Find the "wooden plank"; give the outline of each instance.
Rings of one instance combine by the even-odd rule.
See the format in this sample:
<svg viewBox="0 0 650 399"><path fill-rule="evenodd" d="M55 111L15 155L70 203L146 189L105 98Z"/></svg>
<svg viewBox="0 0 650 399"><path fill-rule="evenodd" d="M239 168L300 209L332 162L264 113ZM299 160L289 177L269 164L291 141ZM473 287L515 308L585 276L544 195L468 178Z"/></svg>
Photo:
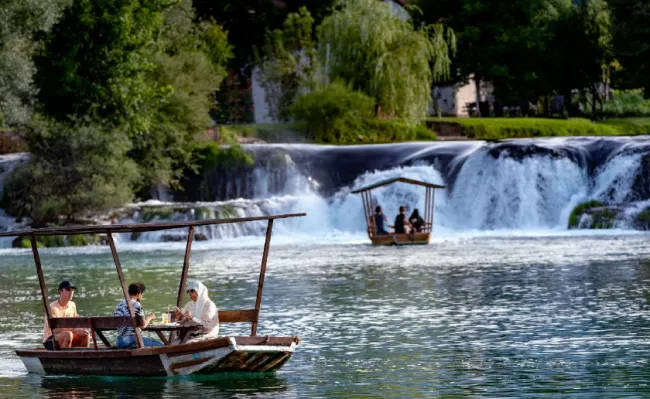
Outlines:
<svg viewBox="0 0 650 399"><path fill-rule="evenodd" d="M112 346L110 343L103 334L102 331L96 330L96 333L97 335L105 346L107 347L105 348L112 348Z"/></svg>
<svg viewBox="0 0 650 399"><path fill-rule="evenodd" d="M265 275L272 232L273 224L273 219L268 221L263 255L261 265L255 308L256 314L255 321L252 321L251 336L255 336L256 334L263 291Z"/></svg>
<svg viewBox="0 0 650 399"><path fill-rule="evenodd" d="M144 344L138 326L133 308L125 281L121 266L116 249L112 234L110 231L107 231L107 240L111 249L112 254L113 258L117 271L118 275L125 299L132 321L136 337L136 341L139 348L143 348Z"/></svg>
<svg viewBox="0 0 650 399"><path fill-rule="evenodd" d="M247 310L220 310L218 315L219 323L226 323L249 322L253 322L257 321L257 313L256 309L251 309Z"/></svg>
<svg viewBox="0 0 650 399"><path fill-rule="evenodd" d="M130 357L124 358L117 357L105 358L77 358L73 360L69 359L45 358L41 358L41 363L45 372L49 374L84 375L117 376L140 377L162 377L166 376L166 372L161 360L158 356L150 356L137 358Z"/></svg>
<svg viewBox="0 0 650 399"><path fill-rule="evenodd" d="M412 235L406 234L395 234L376 236L371 237L372 244L375 245L426 245L430 243L431 233L424 233L420 232Z"/></svg>
<svg viewBox="0 0 650 399"><path fill-rule="evenodd" d="M184 260L179 287L177 301L177 308L183 308L182 303L185 290L186 283L189 266L190 255L194 234L195 226L190 226L187 240Z"/></svg>
<svg viewBox="0 0 650 399"><path fill-rule="evenodd" d="M128 357L132 357L132 350L104 349L95 350L90 348L77 348L69 349L67 348L59 351L37 350L17 350L16 354L21 357L55 358L62 359L98 358Z"/></svg>
<svg viewBox="0 0 650 399"><path fill-rule="evenodd" d="M101 316L97 317L88 317L66 318L52 318L52 322L55 328L89 328L92 324L96 330L114 330L126 326L132 325L132 318L128 316ZM136 317L141 322L137 324L142 325L142 317Z"/></svg>
<svg viewBox="0 0 650 399"><path fill-rule="evenodd" d="M44 306L46 319L49 326L54 334L53 328L54 329L51 322L52 318L51 312L49 304L49 299L47 289L43 275L41 263L40 256L38 251L36 238L34 234L31 234L30 237L31 245L34 259L41 292L42 296L42 301ZM55 339L54 343L55 349L59 349Z"/></svg>
<svg viewBox="0 0 650 399"><path fill-rule="evenodd" d="M201 226L227 224L255 221L260 221L280 219L306 216L306 213L299 213L295 214L286 214L266 216L240 218L218 219L213 219L196 221L174 222L143 223L139 224L122 224L91 226L73 226L49 228L4 232L0 233L0 237L11 237L35 235L36 236L59 235L94 234L104 233L109 232L113 233L136 232L153 231L173 229L194 226Z"/></svg>

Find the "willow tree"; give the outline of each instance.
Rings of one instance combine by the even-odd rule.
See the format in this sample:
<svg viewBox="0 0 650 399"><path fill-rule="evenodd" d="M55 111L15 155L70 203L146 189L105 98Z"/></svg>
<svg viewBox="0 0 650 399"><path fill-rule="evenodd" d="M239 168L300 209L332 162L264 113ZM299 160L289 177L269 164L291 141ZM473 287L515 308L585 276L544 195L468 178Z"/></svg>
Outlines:
<svg viewBox="0 0 650 399"><path fill-rule="evenodd" d="M398 117L412 123L417 123L426 117L431 96L431 87L434 82L448 78L450 73L451 56L456 49L454 32L440 24L434 24L416 29L411 21L400 18L392 9L390 4L373 0L346 0L329 16L324 19L318 30L320 63L324 68L324 73L329 81L342 80L351 84L353 88L374 97L378 106L378 112L385 115Z"/></svg>

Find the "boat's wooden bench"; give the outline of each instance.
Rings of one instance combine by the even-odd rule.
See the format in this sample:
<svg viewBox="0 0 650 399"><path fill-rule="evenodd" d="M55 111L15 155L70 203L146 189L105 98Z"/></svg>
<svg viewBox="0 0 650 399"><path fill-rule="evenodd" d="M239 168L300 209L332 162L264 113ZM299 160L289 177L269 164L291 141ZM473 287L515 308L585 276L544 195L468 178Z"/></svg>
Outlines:
<svg viewBox="0 0 650 399"><path fill-rule="evenodd" d="M99 316L96 317L58 318L50 318L50 325L52 329L59 328L86 328L90 329L94 347L98 349L96 338L97 335L107 348L111 348L112 346L103 334L103 331L117 330L122 327L134 326L133 319L128 316ZM241 322L248 323L252 323L258 321L258 315L256 309L248 309L246 310L223 310L219 311L219 323L237 323ZM135 318L138 326L144 325L142 317L136 316Z"/></svg>

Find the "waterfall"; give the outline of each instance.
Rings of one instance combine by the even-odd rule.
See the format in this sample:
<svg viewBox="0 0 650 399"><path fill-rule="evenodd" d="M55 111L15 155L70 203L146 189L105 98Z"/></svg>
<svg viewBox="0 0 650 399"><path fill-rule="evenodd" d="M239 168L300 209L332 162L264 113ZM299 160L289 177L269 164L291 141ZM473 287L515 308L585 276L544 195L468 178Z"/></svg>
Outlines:
<svg viewBox="0 0 650 399"><path fill-rule="evenodd" d="M252 145L243 147L255 156L256 166L224 183L229 193L213 190L215 197L208 202L174 202L172 192L164 200L133 204L117 212L119 222L152 222L164 220L197 220L209 218L240 217L306 212L308 217L282 221L274 229L275 235L290 237L320 237L326 240L349 236L358 239L364 236L366 229L360 196L350 191L390 178L403 177L444 185L445 189L437 189L434 213L434 232L441 234L496 230L532 232L565 230L570 213L578 203L593 199L625 208L621 215L630 218L650 205L650 139L643 137L629 138L567 138L510 140L494 143L478 142L432 142L353 146L285 145ZM423 210L425 191L422 187L399 183L372 190L373 203L381 206L391 222L400 205ZM201 240L209 240L264 235L264 222L197 228ZM121 236L120 240L141 242L184 241L186 230ZM617 227L632 228L631 224L622 223Z"/></svg>

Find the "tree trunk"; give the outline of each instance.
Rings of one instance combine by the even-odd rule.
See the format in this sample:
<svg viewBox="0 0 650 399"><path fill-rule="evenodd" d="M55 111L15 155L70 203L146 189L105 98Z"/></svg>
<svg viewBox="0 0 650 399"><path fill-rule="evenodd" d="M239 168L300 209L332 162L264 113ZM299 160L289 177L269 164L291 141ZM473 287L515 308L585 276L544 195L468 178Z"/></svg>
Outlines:
<svg viewBox="0 0 650 399"><path fill-rule="evenodd" d="M480 104L481 97L480 88L480 77L477 73L476 75L475 73L474 78L476 93L476 111L477 117L481 117Z"/></svg>

